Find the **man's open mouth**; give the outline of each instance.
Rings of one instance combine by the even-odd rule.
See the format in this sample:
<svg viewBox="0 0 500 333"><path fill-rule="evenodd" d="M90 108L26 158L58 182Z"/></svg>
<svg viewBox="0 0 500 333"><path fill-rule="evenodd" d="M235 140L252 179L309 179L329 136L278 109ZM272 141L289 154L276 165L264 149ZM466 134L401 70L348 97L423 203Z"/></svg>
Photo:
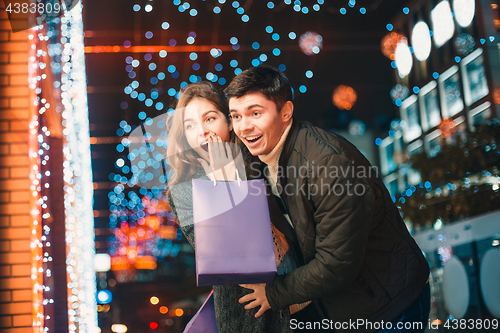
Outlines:
<svg viewBox="0 0 500 333"><path fill-rule="evenodd" d="M262 136L263 135L259 135L257 136L252 136L244 138L248 141L248 142L253 143L259 140Z"/></svg>
<svg viewBox="0 0 500 333"><path fill-rule="evenodd" d="M200 146L201 148L207 152L208 152L208 141L203 142Z"/></svg>

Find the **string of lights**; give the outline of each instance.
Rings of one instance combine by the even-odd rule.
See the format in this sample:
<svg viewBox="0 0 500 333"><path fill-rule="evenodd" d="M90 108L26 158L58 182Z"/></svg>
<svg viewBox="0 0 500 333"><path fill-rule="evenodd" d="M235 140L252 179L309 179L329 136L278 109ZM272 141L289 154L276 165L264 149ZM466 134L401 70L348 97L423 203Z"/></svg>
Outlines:
<svg viewBox="0 0 500 333"><path fill-rule="evenodd" d="M49 144L51 136L49 128L57 131L62 125L64 160L63 164L64 180L64 200L67 255L66 259L68 280L68 304L69 332L95 332L97 328L95 275L93 267L94 239L92 208L93 190L90 163L90 146L83 45L82 8L80 3L75 8L48 24L37 26L29 30L29 82L32 116L29 127L31 198L31 263L33 322L34 332L48 332L51 325L49 312L54 300L50 293L51 289L49 285L53 284L51 264L53 260L52 246L50 242L52 217L49 204L51 199L49 189L51 184L50 153L60 153L55 151L51 152ZM58 119L57 114L62 115L62 123L54 125L53 120ZM57 97L52 105L50 99L60 94L61 105ZM60 81L55 78L60 73Z"/></svg>
<svg viewBox="0 0 500 333"><path fill-rule="evenodd" d="M61 18L62 71L61 76L61 99L63 107L62 114L63 134L65 138L65 143L63 147L64 160L63 164L64 182L64 199L67 252L68 302L69 333L84 332L93 332L97 326L96 278L93 266L93 257L95 253L93 210L93 193L90 148L90 140L85 69L82 14L82 5L78 4Z"/></svg>
<svg viewBox="0 0 500 333"><path fill-rule="evenodd" d="M47 239L50 235L50 228L46 222L52 217L46 206L49 199L47 191L50 186L50 171L45 168L50 158L49 153L50 147L46 141L50 137L50 133L45 125L45 118L44 113L51 107L42 94L42 82L48 78L44 71L46 64L44 60L47 54L43 49L43 43L49 39L42 25L32 28L29 37L29 84L30 92L31 120L29 124L29 145L31 193L30 205L31 225L31 237L30 241L31 255L32 301L33 325L34 332L40 333L48 331L48 325L50 318L45 308L55 300L44 295L50 291L49 282L51 275L50 264L52 260L50 243Z"/></svg>

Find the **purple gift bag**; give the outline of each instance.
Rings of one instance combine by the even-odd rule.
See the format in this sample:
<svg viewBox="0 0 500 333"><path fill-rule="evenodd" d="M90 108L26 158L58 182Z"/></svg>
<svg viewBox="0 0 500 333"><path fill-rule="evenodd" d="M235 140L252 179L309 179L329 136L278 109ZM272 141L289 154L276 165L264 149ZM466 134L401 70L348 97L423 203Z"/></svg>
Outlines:
<svg viewBox="0 0 500 333"><path fill-rule="evenodd" d="M276 265L265 185L263 179L237 182L217 182L215 187L212 181L193 178L192 182L196 269L198 286L211 285L228 285L272 282L276 272Z"/></svg>
<svg viewBox="0 0 500 333"><path fill-rule="evenodd" d="M215 310L214 305L213 292L212 290L208 297L198 311L188 323L184 329L183 333L218 333L218 328L216 324Z"/></svg>

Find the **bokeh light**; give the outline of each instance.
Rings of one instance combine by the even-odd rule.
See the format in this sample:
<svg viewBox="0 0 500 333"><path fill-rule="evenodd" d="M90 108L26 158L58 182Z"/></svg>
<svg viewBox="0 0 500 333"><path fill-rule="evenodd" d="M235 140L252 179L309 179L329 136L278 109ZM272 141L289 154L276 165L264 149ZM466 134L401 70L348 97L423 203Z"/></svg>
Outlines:
<svg viewBox="0 0 500 333"><path fill-rule="evenodd" d="M404 36L394 32L388 34L382 39L381 44L381 50L384 55L385 56L391 60L395 60L395 51L398 44L401 40L405 39L405 37Z"/></svg>
<svg viewBox="0 0 500 333"><path fill-rule="evenodd" d="M334 105L340 109L349 110L353 107L357 99L357 94L352 87L344 85L340 85L334 90L332 100Z"/></svg>
<svg viewBox="0 0 500 333"><path fill-rule="evenodd" d="M299 46L303 52L307 55L318 54L322 48L323 46L323 40L322 36L315 32L311 32L309 31L301 35L301 36L299 40Z"/></svg>

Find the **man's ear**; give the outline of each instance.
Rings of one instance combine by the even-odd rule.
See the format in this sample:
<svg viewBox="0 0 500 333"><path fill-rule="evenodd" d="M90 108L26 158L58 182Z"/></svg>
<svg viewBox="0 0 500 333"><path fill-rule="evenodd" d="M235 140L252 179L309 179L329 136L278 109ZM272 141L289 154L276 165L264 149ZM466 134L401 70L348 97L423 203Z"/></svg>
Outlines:
<svg viewBox="0 0 500 333"><path fill-rule="evenodd" d="M282 121L285 123L289 122L292 117L294 109L294 106L292 102L291 101L287 101L284 105L281 110L281 113Z"/></svg>

